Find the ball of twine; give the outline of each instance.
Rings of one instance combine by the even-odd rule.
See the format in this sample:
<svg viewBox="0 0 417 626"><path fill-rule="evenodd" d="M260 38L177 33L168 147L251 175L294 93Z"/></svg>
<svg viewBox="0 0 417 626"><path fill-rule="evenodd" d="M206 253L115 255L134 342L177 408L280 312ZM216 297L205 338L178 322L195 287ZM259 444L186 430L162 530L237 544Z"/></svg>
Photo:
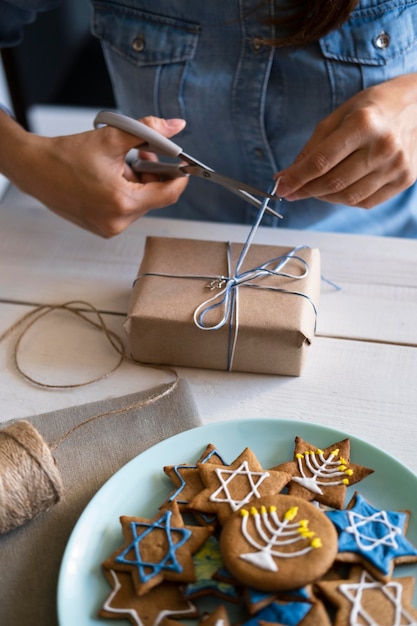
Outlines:
<svg viewBox="0 0 417 626"><path fill-rule="evenodd" d="M63 491L63 483L50 449L40 434L29 422L22 420L0 431L0 533L4 533L27 522L59 501Z"/></svg>

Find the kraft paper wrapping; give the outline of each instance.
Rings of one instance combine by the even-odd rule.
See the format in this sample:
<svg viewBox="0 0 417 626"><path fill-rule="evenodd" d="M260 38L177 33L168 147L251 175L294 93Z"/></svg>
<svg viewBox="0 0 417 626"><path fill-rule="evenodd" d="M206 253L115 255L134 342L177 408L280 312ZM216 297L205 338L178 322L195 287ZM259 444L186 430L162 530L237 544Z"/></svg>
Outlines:
<svg viewBox="0 0 417 626"><path fill-rule="evenodd" d="M128 315L124 325L133 359L146 363L224 370L228 369L229 323L217 330L202 330L195 325L193 317L195 309L217 291L206 288L211 280L221 276L228 276L227 243L173 238L148 237L146 243L144 255L132 293ZM304 248L296 254L308 263L307 277L295 279L273 276L257 278L254 282L263 288L253 288L243 285L239 287L238 331L231 370L237 371L297 376L301 374L310 345L313 340L320 289L320 255L318 249ZM256 267L277 256L289 254L294 248L251 244L240 273ZM285 272L300 276L305 270L294 258L285 265ZM231 243L231 268L235 268L243 244ZM223 310L219 308L206 315L205 322L216 323L222 316ZM304 295L268 290L269 285Z"/></svg>

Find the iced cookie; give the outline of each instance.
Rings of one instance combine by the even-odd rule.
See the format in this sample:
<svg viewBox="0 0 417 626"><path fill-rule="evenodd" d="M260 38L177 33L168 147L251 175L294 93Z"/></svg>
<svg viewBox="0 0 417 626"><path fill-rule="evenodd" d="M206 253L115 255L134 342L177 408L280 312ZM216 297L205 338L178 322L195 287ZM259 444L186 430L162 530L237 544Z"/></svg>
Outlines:
<svg viewBox="0 0 417 626"><path fill-rule="evenodd" d="M189 601L183 598L181 587L174 583L164 583L156 587L142 597L137 595L133 586L131 575L127 572L117 572L111 569L103 569L104 573L112 589L99 610L98 615L104 618L119 620L126 619L136 626L153 626L159 623L164 617L181 618L194 618L198 613L196 607Z"/></svg>
<svg viewBox="0 0 417 626"><path fill-rule="evenodd" d="M292 476L289 486L289 493L306 499L310 501L314 500L330 507L338 509L343 508L346 494L347 487L357 483L373 472L372 469L352 463L350 459L350 439L345 439L335 443L323 449L319 448L297 436L295 439L294 460L280 464L273 469L289 472Z"/></svg>
<svg viewBox="0 0 417 626"><path fill-rule="evenodd" d="M414 579L410 577L396 578L386 582L377 581L370 573L360 567L353 567L348 580L318 582L317 588L337 609L334 626L345 626L349 624L379 625L383 626L404 625L412 625L417 624L417 610L411 606L414 586Z"/></svg>
<svg viewBox="0 0 417 626"><path fill-rule="evenodd" d="M346 510L327 512L327 516L334 524L339 534L337 559L342 562L355 563L361 564L377 578L383 580L388 580L392 574L395 564L417 562L417 548L411 544L405 536L408 524L409 512L402 512L382 510L373 506L359 494L355 493Z"/></svg>
<svg viewBox="0 0 417 626"><path fill-rule="evenodd" d="M163 467L165 473L170 479L176 488L168 497L167 503L177 502L181 511L185 512L189 511L189 506L191 499L205 487L201 480L197 465L205 463L211 463L224 466L225 462L214 445L208 444L205 450L195 463L185 463ZM197 519L204 524L211 524L215 523L216 519L214 515L208 515L200 514Z"/></svg>
<svg viewBox="0 0 417 626"><path fill-rule="evenodd" d="M124 540L123 545L112 554L102 565L107 569L129 572L132 576L134 587L137 594L142 595L165 580L179 582L191 582L195 580L195 576L192 556L213 532L213 527L193 526L185 526L176 502L171 507L161 511L153 519L124 516L120 517Z"/></svg>
<svg viewBox="0 0 417 626"><path fill-rule="evenodd" d="M280 494L262 498L232 515L224 525L220 538L220 546L225 566L237 580L251 587L265 591L296 589L306 586L321 577L332 565L337 552L337 533L334 526L322 511L304 499Z"/></svg>
<svg viewBox="0 0 417 626"><path fill-rule="evenodd" d="M250 449L246 448L230 465L199 464L198 468L201 479L206 487L190 501L190 507L198 511L215 513L222 525L231 514L249 503L254 499L271 494L279 493L289 481L291 477L289 473L283 471L265 470Z"/></svg>

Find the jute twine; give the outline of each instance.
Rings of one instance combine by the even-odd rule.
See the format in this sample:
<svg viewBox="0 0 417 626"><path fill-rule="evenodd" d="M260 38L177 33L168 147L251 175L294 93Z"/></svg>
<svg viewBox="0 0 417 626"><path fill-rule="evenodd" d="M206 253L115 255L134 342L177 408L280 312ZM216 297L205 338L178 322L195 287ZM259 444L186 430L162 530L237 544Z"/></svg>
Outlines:
<svg viewBox="0 0 417 626"><path fill-rule="evenodd" d="M121 365L122 361L127 358L121 338L107 327L100 313L90 304L82 301L71 302L60 305L39 306L27 314L0 336L0 342L7 337L19 326L30 317L35 317L17 339L14 355L16 366L20 374L34 384L44 387L71 388L93 383L107 376ZM0 430L0 535L24 524L55 504L62 498L64 491L62 478L53 456L53 451L74 432L89 423L107 416L125 413L133 409L139 409L149 405L172 393L179 381L177 374L172 368L157 368L174 375L174 379L167 387L145 399L134 403L129 406L95 415L77 425L67 432L57 441L50 446L36 429L27 420L20 420ZM68 385L52 385L36 380L24 372L19 364L18 351L21 340L30 327L41 317L56 310L64 310L83 319L103 332L120 357L116 366L106 373L89 381ZM80 310L80 306L97 315L99 322L94 322Z"/></svg>
<svg viewBox="0 0 417 626"><path fill-rule="evenodd" d="M28 421L20 421L0 431L0 533L4 533L25 523L60 500L63 490L62 479L56 465L50 449L37 430Z"/></svg>

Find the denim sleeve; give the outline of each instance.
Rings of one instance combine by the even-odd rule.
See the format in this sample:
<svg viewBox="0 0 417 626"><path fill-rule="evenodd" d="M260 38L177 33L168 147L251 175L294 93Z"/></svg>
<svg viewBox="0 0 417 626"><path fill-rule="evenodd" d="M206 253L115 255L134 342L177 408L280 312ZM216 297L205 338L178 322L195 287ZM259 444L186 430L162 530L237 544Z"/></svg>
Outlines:
<svg viewBox="0 0 417 626"><path fill-rule="evenodd" d="M50 10L59 4L60 0L14 0L6 1L0 0L0 47L6 47L13 46L21 42L23 35L24 25L35 21L37 12Z"/></svg>

